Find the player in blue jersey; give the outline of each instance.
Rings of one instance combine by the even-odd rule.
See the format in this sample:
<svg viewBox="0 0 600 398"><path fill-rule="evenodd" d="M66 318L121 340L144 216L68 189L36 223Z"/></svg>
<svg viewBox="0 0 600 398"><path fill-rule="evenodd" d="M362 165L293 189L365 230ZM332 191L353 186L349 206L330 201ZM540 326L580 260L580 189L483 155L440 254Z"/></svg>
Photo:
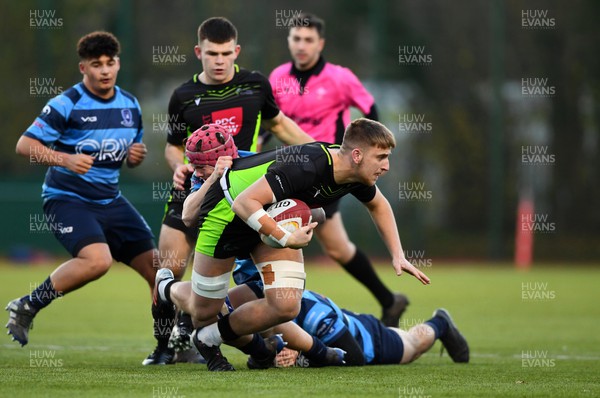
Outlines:
<svg viewBox="0 0 600 398"><path fill-rule="evenodd" d="M415 360L431 348L436 340L440 340L454 362L465 363L469 361L469 348L465 339L458 330L446 309L435 309L431 319L412 327L407 331L393 327L387 327L373 315L356 313L345 309L341 309L330 299L317 293L308 290L303 293L300 314L293 320L306 331L329 346L341 348L346 351L345 360L348 365L406 364ZM352 340L358 341L359 352ZM307 363L301 360L297 364Z"/></svg>
<svg viewBox="0 0 600 398"><path fill-rule="evenodd" d="M393 327L387 327L373 315L356 313L339 307L330 299L313 291L305 290L302 295L300 311L294 320L297 325L329 347L341 348L345 353L344 358L346 365L354 366L382 364L406 364L415 360L431 348L436 339L440 340L454 362L465 363L469 361L469 349L467 341L457 328L446 309L437 309L431 319L413 326L407 331ZM251 260L237 261L233 275L234 279L239 285L229 290L227 301L230 311L247 301L264 297L260 275ZM285 348L277 357L278 366L298 366L307 367L312 366L311 362L296 351ZM289 333L296 333L285 324L273 327L273 332L283 334L284 341L290 339Z"/></svg>
<svg viewBox="0 0 600 398"><path fill-rule="evenodd" d="M156 254L151 230L143 218L118 189L120 169L124 161L130 167L140 166L148 151L142 140L143 132L141 111L137 98L115 85L120 65L120 44L112 34L107 32L93 32L82 37L78 43L79 69L83 77L82 81L49 101L40 114L19 139L16 150L19 155L29 158L30 162L48 166L42 192L44 214L55 236L73 257L62 264L39 286L29 294L11 301L6 308L9 312L8 333L23 346L28 343L28 334L36 314L54 300L99 278L109 270L114 259L135 269L147 282L152 290L156 271L152 264Z"/></svg>

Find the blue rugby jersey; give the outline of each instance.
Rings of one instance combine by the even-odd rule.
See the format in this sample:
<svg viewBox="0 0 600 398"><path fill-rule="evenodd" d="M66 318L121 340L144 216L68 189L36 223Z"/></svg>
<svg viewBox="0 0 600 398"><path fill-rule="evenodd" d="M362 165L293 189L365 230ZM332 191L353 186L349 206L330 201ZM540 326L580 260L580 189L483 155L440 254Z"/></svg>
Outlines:
<svg viewBox="0 0 600 398"><path fill-rule="evenodd" d="M141 109L137 100L133 95L115 86L115 95L109 99L103 99L90 92L82 83L78 83L61 94L51 99L43 109L41 113L23 135L38 140L57 151L71 154L82 153L95 157L93 165L85 175L79 175L61 166L49 166L43 186L42 197L46 200L62 196L76 197L85 201L103 204L109 203L120 195L118 184L120 169L127 154L128 147L133 143L142 141L143 131Z"/></svg>
<svg viewBox="0 0 600 398"><path fill-rule="evenodd" d="M341 310L333 301L326 297L312 291L304 290L301 302L301 309L298 315L293 321L310 334L318 338L325 344L329 344L337 339L348 329L352 335L357 341L362 349L366 363L371 363L375 358L375 348L370 326L363 324L359 318L355 317L353 313Z"/></svg>

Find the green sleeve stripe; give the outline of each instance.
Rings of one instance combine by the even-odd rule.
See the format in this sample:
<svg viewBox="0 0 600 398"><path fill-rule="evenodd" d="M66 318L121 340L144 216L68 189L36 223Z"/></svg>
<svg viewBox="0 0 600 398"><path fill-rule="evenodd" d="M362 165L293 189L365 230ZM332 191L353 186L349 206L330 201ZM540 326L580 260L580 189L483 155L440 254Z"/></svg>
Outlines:
<svg viewBox="0 0 600 398"><path fill-rule="evenodd" d="M262 112L258 112L254 133L252 140L252 145L251 143L250 151L255 152L257 152L258 141L258 137L260 130L261 123L262 117Z"/></svg>
<svg viewBox="0 0 600 398"><path fill-rule="evenodd" d="M320 145L323 150L326 154L328 158L328 163L331 167L332 163L332 160L331 155L324 145L322 144Z"/></svg>

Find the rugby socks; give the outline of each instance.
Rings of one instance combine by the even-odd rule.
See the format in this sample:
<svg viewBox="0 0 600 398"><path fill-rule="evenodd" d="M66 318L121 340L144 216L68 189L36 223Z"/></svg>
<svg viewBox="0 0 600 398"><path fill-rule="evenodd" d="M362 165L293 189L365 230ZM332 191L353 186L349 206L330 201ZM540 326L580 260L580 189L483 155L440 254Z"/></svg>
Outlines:
<svg viewBox="0 0 600 398"><path fill-rule="evenodd" d="M327 362L326 354L327 356L327 346L317 338L314 336L312 336L313 342L311 349L303 353L306 358L317 363L323 364Z"/></svg>
<svg viewBox="0 0 600 398"><path fill-rule="evenodd" d="M343 268L366 287L372 293L383 308L388 308L394 304L394 297L391 291L385 286L377 275L372 264L365 254L357 247L355 255L348 263L342 265Z"/></svg>
<svg viewBox="0 0 600 398"><path fill-rule="evenodd" d="M251 342L243 346L238 348L241 351L246 354L254 357L255 359L260 360L265 359L272 355L272 351L268 349L263 338L259 334L255 333Z"/></svg>
<svg viewBox="0 0 600 398"><path fill-rule="evenodd" d="M177 280L171 279L167 279L159 282L159 284L157 288L158 294L161 300L172 304L171 298L170 297L170 290L172 285L177 282Z"/></svg>
<svg viewBox="0 0 600 398"><path fill-rule="evenodd" d="M197 339L204 343L206 346L217 346L221 344L225 341L230 341L238 339L240 336L232 330L229 320L229 314L218 320L218 322L201 328L197 333Z"/></svg>
<svg viewBox="0 0 600 398"><path fill-rule="evenodd" d="M429 326L434 330L435 338L436 339L445 334L449 326L448 323L445 318L438 316L436 316L425 322L423 323Z"/></svg>
<svg viewBox="0 0 600 398"><path fill-rule="evenodd" d="M218 326L215 322L213 324L203 327L197 329L196 335L196 339L198 340L207 346L211 347L218 346L223 343L223 339L221 337Z"/></svg>
<svg viewBox="0 0 600 398"><path fill-rule="evenodd" d="M230 319L230 313L220 318L217 322L218 332L220 333L220 337L223 341L227 342L228 341L232 341L238 339L240 336L233 331L230 324L229 317Z"/></svg>
<svg viewBox="0 0 600 398"><path fill-rule="evenodd" d="M151 309L153 320L153 334L158 343L158 347L165 350L168 346L168 341L175 323L175 317L176 311L173 304L164 304L162 305L152 305Z"/></svg>
<svg viewBox="0 0 600 398"><path fill-rule="evenodd" d="M62 296L62 294L54 289L53 285L49 276L45 281L31 292L30 295L24 296L22 299L26 300L30 303L31 307L38 311L47 306L55 299Z"/></svg>

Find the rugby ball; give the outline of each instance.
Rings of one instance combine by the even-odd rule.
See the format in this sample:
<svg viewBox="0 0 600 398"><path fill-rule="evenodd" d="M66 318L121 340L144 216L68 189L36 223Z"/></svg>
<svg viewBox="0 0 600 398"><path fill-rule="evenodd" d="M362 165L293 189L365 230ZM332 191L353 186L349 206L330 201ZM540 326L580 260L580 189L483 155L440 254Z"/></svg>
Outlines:
<svg viewBox="0 0 600 398"><path fill-rule="evenodd" d="M284 199L273 204L266 210L267 214L276 221L279 226L292 233L298 229L311 223L313 217L313 213L306 203L297 199ZM269 236L261 234L261 240L270 247L279 248L283 248L280 244Z"/></svg>

